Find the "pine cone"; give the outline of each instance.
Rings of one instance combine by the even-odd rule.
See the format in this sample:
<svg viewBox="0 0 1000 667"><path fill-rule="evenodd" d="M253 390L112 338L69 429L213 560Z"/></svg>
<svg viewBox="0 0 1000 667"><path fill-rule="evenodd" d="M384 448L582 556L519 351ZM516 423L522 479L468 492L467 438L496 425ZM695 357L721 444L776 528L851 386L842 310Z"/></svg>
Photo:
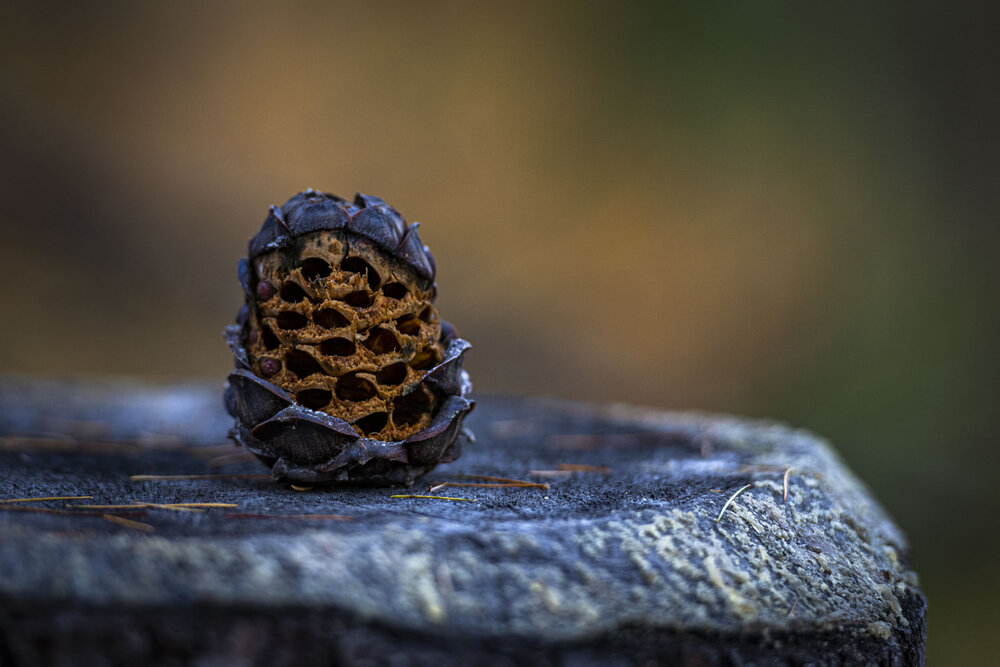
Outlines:
<svg viewBox="0 0 1000 667"><path fill-rule="evenodd" d="M275 477L306 483L327 482L377 485L408 484L440 463L458 458L463 440L471 437L461 424L475 404L466 397L472 389L461 362L470 345L439 317L433 304L436 294L434 258L418 237L418 223L407 224L399 213L379 198L358 194L353 203L330 194L306 190L271 212L249 246L249 257L239 262L239 279L247 299L234 324L225 333L237 367L230 375L225 395L227 409L236 419L230 435L273 469Z"/></svg>

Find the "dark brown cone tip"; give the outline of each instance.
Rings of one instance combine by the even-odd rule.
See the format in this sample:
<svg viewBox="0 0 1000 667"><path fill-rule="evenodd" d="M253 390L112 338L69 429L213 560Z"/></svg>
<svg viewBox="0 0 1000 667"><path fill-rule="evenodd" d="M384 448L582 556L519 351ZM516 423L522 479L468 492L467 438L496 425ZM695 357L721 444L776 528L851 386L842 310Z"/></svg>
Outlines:
<svg viewBox="0 0 1000 667"><path fill-rule="evenodd" d="M302 483L352 485L408 485L440 463L455 460L470 435L461 423L474 406L468 375L462 369L463 356L470 346L434 309L436 265L429 249L420 242L417 223L408 225L398 211L379 198L360 194L351 202L331 194L305 190L270 211L259 233L250 241L249 256L239 262L238 278L246 300L235 325L226 328L226 338L236 363L225 392L226 409L236 420L230 435L271 468L275 477Z"/></svg>
<svg viewBox="0 0 1000 667"><path fill-rule="evenodd" d="M297 237L316 231L333 231L347 229L376 243L382 249L409 265L425 278L435 280L435 265L428 249L420 243L416 231L417 223L408 225L398 211L379 198L358 193L353 203L331 194L308 189L290 198L281 208L273 206L261 229L249 244L249 261L269 251L285 247Z"/></svg>

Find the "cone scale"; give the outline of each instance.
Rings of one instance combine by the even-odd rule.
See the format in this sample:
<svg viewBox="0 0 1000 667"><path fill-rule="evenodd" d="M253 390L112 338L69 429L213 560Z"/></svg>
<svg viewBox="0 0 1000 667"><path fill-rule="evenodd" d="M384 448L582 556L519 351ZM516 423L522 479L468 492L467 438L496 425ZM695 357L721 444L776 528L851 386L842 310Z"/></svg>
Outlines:
<svg viewBox="0 0 1000 667"><path fill-rule="evenodd" d="M352 203L330 194L307 190L271 211L238 268L246 304L225 334L236 363L225 392L227 410L236 420L230 436L270 467L275 477L295 482L367 485L408 485L440 463L456 459L470 435L461 424L473 407L468 376L461 368L468 345L439 315L434 305L436 266L429 249L420 242L417 223L407 224L401 215L381 199L359 194Z"/></svg>

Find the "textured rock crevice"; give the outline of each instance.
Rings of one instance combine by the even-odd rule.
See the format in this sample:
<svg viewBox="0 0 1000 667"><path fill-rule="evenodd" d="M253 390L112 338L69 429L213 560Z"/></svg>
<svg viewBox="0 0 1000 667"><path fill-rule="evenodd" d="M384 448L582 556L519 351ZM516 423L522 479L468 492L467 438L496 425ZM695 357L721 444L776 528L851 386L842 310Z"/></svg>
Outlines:
<svg viewBox="0 0 1000 667"><path fill-rule="evenodd" d="M460 461L433 472L415 495L444 482L466 483L472 475L547 482L549 487L454 487L431 492L467 501L393 497L399 491L362 487L301 493L267 479L244 478L256 471L253 461L209 468L199 451L224 441L225 426L215 387L176 390L19 382L0 389L0 497L91 495L93 504L196 501L235 504L239 507L194 513L150 508L142 519L153 532L136 531L93 514L0 511L0 624L0 632L19 661L42 645L123 656L145 665L166 642L175 656L240 656L233 628L246 627L256 655L283 665L316 657L342 665L609 664L915 665L922 662L926 610L901 532L826 443L801 430L737 418L485 396L470 420L480 439ZM131 481L129 474L234 474L202 479ZM129 641L96 641L106 631L126 635ZM64 500L31 505L64 512ZM102 447L94 448L94 423L102 423ZM39 434L63 433L58 448ZM340 519L295 518L334 514Z"/></svg>

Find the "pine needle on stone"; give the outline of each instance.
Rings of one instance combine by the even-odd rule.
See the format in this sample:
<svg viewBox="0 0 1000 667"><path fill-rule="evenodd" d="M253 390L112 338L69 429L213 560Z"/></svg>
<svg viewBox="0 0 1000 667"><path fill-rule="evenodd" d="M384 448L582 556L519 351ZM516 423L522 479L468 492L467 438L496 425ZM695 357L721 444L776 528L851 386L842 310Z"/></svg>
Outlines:
<svg viewBox="0 0 1000 667"><path fill-rule="evenodd" d="M720 522L726 510L741 493L750 488L755 484L752 483L748 483L736 491L726 502L722 508L716 520L716 523Z"/></svg>
<svg viewBox="0 0 1000 667"><path fill-rule="evenodd" d="M129 509L138 507L145 508L165 509L179 511L193 511L200 512L205 510L202 508L235 508L239 505L231 503L198 502L184 503L166 503L136 502L132 504L84 505L76 505L70 504L66 505L67 508L82 509Z"/></svg>
<svg viewBox="0 0 1000 667"><path fill-rule="evenodd" d="M41 497L20 498L0 499L0 503L17 503L28 502L45 501L68 500L91 499L94 497L88 495L86 496L63 496Z"/></svg>
<svg viewBox="0 0 1000 667"><path fill-rule="evenodd" d="M256 457L250 452L238 452L215 456L204 461L205 466L210 468L219 467L230 464L256 460Z"/></svg>
<svg viewBox="0 0 1000 667"><path fill-rule="evenodd" d="M511 478L480 475L458 475L457 477L461 479L478 480L484 482L501 483L522 484L533 484L535 483Z"/></svg>
<svg viewBox="0 0 1000 667"><path fill-rule="evenodd" d="M154 532L155 528L150 524L125 518L121 516L110 514L102 514L101 517L108 521L119 525L125 527L144 532Z"/></svg>
<svg viewBox="0 0 1000 667"><path fill-rule="evenodd" d="M482 483L478 482L446 482L435 485L429 488L428 491L433 492L446 487L467 487L490 488L529 488L550 489L549 484L545 483L515 481L515 482Z"/></svg>
<svg viewBox="0 0 1000 667"><path fill-rule="evenodd" d="M545 469L537 470L530 470L529 475L553 478L569 477L576 473L586 473L607 475L612 473L612 469L608 467L587 464L559 463L556 469L552 470Z"/></svg>
<svg viewBox="0 0 1000 667"><path fill-rule="evenodd" d="M791 607L788 612L787 611L786 617L791 615L795 610L800 598L797 594L791 606Z"/></svg>
<svg viewBox="0 0 1000 667"><path fill-rule="evenodd" d="M476 499L428 495L406 494L391 495L390 498L397 499L433 499L455 501L476 502Z"/></svg>
<svg viewBox="0 0 1000 667"><path fill-rule="evenodd" d="M609 474L613 471L610 467L585 464L559 463L558 466L558 470L562 471L605 474Z"/></svg>

